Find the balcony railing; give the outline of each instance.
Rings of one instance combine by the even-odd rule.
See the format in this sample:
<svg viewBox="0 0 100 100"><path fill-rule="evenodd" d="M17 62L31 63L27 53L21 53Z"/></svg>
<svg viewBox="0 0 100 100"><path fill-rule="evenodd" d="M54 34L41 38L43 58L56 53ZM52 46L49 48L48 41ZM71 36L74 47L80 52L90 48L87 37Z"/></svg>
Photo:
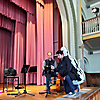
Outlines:
<svg viewBox="0 0 100 100"><path fill-rule="evenodd" d="M83 33L82 31L83 34L96 33L100 32L100 16L98 17L97 17L87 20L83 22L82 23L82 29Z"/></svg>

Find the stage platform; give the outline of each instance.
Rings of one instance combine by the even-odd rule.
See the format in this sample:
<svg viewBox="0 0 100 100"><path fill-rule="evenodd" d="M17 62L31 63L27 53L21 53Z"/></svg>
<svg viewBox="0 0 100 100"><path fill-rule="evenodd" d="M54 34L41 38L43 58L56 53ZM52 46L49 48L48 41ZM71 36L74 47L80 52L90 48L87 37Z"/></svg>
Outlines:
<svg viewBox="0 0 100 100"><path fill-rule="evenodd" d="M12 92L12 88L10 84L8 88L9 90L7 93L6 91L3 93L0 92L0 100L34 100L32 99L37 100L100 100L100 88L98 87L81 87L81 91L79 93L75 93L78 95L71 97L70 96L70 95L65 94L65 93L64 91L60 92L58 92L56 96L56 94L49 94L47 98L45 98L45 94L39 94L39 92L45 91L46 87L45 85L38 86L36 85L27 85L27 89L29 92L30 93L35 94L35 96L31 96L27 94L26 95L22 95L18 97L15 97L14 93L15 94L19 92L17 90L13 90ZM55 92L55 90L56 86L52 86L51 88L51 92ZM2 90L3 86L3 84L0 84L0 91ZM20 92L23 92L24 89L20 89ZM8 93L13 94L11 95L7 95Z"/></svg>

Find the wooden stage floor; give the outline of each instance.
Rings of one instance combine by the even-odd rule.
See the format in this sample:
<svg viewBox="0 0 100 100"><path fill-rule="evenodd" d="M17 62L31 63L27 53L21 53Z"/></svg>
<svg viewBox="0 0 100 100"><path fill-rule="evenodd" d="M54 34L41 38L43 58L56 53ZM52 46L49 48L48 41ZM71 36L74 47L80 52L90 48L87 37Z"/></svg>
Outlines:
<svg viewBox="0 0 100 100"><path fill-rule="evenodd" d="M92 100L92 99L88 99L90 95L91 98L93 98L94 94L95 96L97 92L99 93L100 92L100 88L98 87L81 87L81 93L83 91L90 90L85 93L84 91L84 94L82 94L76 98L62 97L65 95L66 95L64 91L60 92L59 91L56 96L56 94L51 94L47 96L49 97L45 98L45 94L39 94L39 92L45 91L46 87L45 85L38 86L36 85L27 85L26 87L28 91L32 91L28 93L35 94L35 96L27 95L29 94L18 96L20 97L15 97L15 95L7 95L7 93L14 93L12 94L17 93L18 93L17 90L15 90L12 92L7 92L5 91L4 93L0 93L0 100ZM56 86L55 85L51 87L51 91L55 91ZM0 91L2 89L3 85L4 84L0 84ZM12 90L12 88L10 84L8 89L11 90ZM20 89L20 92L24 90L25 89ZM94 99L96 100L100 100L99 97L98 99Z"/></svg>

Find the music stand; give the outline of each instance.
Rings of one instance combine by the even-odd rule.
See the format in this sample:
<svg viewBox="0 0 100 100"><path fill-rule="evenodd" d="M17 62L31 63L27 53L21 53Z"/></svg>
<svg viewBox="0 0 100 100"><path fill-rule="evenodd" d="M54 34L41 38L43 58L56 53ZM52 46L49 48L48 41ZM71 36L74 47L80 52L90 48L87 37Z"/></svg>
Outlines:
<svg viewBox="0 0 100 100"><path fill-rule="evenodd" d="M15 97L19 96L23 94L27 94L34 96L36 95L28 93L27 93L26 88L26 74L30 65L23 65L21 72L22 73L24 73L24 77L25 89L23 93L19 93L21 94L15 96Z"/></svg>
<svg viewBox="0 0 100 100"><path fill-rule="evenodd" d="M45 76L50 75L51 75L51 66L44 66L45 70L44 69L45 75ZM46 92L45 98L47 98L47 95L50 94L56 94L57 96L57 93L49 92L47 90L47 88L45 92L39 92L39 94L45 94Z"/></svg>
<svg viewBox="0 0 100 100"><path fill-rule="evenodd" d="M29 70L29 72L37 72L37 66L31 66Z"/></svg>
<svg viewBox="0 0 100 100"><path fill-rule="evenodd" d="M38 74L37 73L37 66L30 66L30 68L28 72L32 74L32 76L34 72L34 75ZM37 83L36 84L35 79L32 84L36 85ZM35 77L35 76L34 76L34 77Z"/></svg>
<svg viewBox="0 0 100 100"><path fill-rule="evenodd" d="M44 66L45 70L45 74L48 75L52 74L51 73L51 66Z"/></svg>

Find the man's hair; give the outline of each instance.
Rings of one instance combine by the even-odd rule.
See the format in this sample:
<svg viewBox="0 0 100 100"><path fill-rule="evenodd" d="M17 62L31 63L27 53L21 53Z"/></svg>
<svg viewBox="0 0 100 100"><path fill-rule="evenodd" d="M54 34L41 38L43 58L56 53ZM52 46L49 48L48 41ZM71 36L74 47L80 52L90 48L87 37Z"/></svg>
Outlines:
<svg viewBox="0 0 100 100"><path fill-rule="evenodd" d="M62 56L63 52L64 51L59 50L55 53L57 54L61 54Z"/></svg>
<svg viewBox="0 0 100 100"><path fill-rule="evenodd" d="M51 53L52 56L52 52L49 52L48 51L47 55L50 53Z"/></svg>

